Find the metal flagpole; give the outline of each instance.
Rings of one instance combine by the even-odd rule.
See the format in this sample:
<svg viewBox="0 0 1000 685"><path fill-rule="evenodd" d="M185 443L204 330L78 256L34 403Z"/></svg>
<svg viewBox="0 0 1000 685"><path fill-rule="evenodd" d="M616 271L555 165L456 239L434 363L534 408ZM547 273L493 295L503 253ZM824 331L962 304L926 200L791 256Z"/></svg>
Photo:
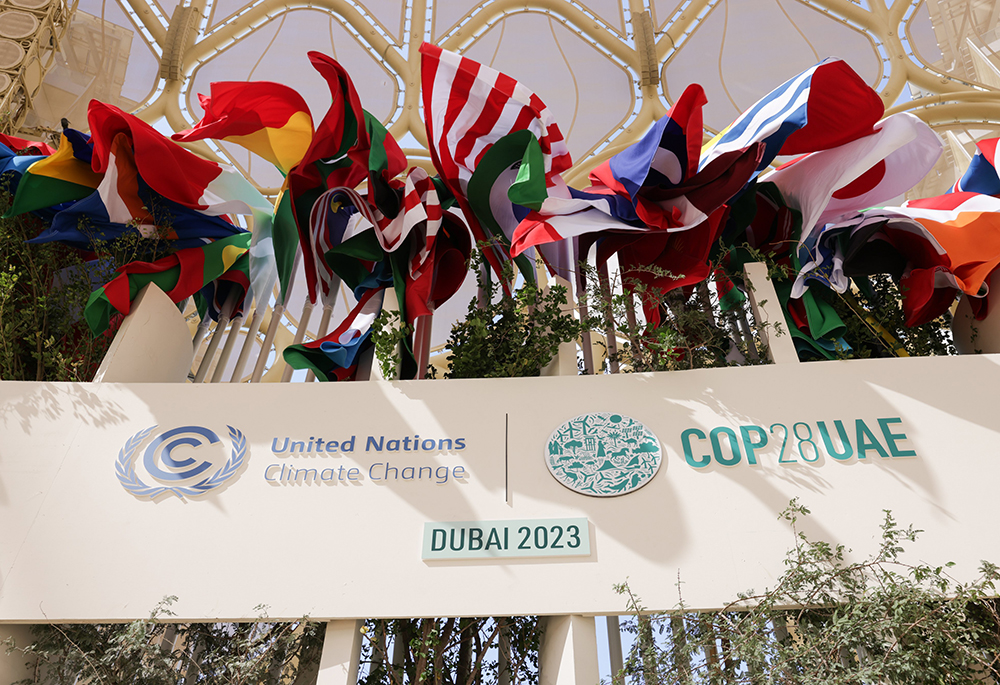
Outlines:
<svg viewBox="0 0 1000 685"><path fill-rule="evenodd" d="M280 321L295 283L295 278L301 259L301 246L296 252L291 273L285 295L281 303L277 303L272 310L271 317L262 347L256 362L250 383L258 383L263 375L265 365L275 338Z"/></svg>
<svg viewBox="0 0 1000 685"><path fill-rule="evenodd" d="M304 303L303 308L298 324L295 336L292 345L298 345L303 341L309 321L315 304L307 298ZM289 382L294 371L290 365L286 365L282 374L281 382Z"/></svg>
<svg viewBox="0 0 1000 685"><path fill-rule="evenodd" d="M229 382L241 382L243 372L252 350L252 346L264 317L264 310L267 306L266 303L262 306L258 303L255 307L246 336Z"/></svg>
<svg viewBox="0 0 1000 685"><path fill-rule="evenodd" d="M323 312L317 332L317 340L324 338L327 334L329 330L329 326L332 315L338 296L341 282L340 278L334 275L330 282L329 294L323 300L329 300L324 302ZM313 370L309 370L305 378L305 382L313 382L316 378Z"/></svg>
<svg viewBox="0 0 1000 685"><path fill-rule="evenodd" d="M238 293L234 288L229 294L223 305L214 333L210 342L194 379L195 383L203 382L215 354L220 344L225 330L229 323L230 317L237 304Z"/></svg>
<svg viewBox="0 0 1000 685"><path fill-rule="evenodd" d="M222 376L226 365L235 346L244 318L241 314L232 320L229 333L220 355L210 382L215 383L221 382Z"/></svg>

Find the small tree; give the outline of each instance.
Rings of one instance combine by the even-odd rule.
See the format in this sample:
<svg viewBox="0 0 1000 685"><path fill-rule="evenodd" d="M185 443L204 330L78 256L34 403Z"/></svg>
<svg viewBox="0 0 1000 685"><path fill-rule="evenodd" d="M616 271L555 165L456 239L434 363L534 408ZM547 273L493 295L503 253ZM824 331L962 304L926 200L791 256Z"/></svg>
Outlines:
<svg viewBox="0 0 1000 685"><path fill-rule="evenodd" d="M977 683L1000 676L1000 615L995 597L999 572L995 565L983 561L978 581L962 584L947 576L950 565L907 564L899 558L908 543L916 542L920 530L900 527L887 510L882 524L879 550L863 561L848 562L844 546L811 540L795 527L797 520L810 512L795 500L780 516L792 525L796 543L785 559L785 570L773 589L746 593L720 611L701 614L690 613L682 602L676 611L645 616L640 601L626 583L616 588L628 598L629 610L637 616L627 626L637 637L624 674L645 685L672 683L748 684L785 683L800 685L879 683Z"/></svg>
<svg viewBox="0 0 1000 685"><path fill-rule="evenodd" d="M269 623L263 613L257 622L172 624L163 621L173 615L169 608L176 598L168 596L154 609L149 618L121 624L38 625L33 627L34 642L26 646L7 645L8 652L17 651L38 661L34 675L13 685L73 685L84 682L106 685L291 685L302 675L309 674L318 662L322 643L322 625L304 620L293 623Z"/></svg>

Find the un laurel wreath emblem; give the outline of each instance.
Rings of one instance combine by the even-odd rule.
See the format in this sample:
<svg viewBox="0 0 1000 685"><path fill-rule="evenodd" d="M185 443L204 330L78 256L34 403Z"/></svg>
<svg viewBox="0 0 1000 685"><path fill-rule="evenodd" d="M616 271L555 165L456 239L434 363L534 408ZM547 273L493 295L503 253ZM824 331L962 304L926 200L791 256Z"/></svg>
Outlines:
<svg viewBox="0 0 1000 685"><path fill-rule="evenodd" d="M159 483L149 486L140 479L135 467L140 446L157 429L155 425L136 433L127 440L119 453L115 466L117 478L126 490L140 499L153 499L165 493L170 493L181 499L200 496L218 488L234 477L245 462L248 452L247 440L240 430L227 425L232 446L231 454L226 462L220 467L206 461L198 462L193 458L175 459L171 451L180 446L196 446L222 442L214 432L201 426L184 426L168 430L156 435L147 447L142 458L144 470Z"/></svg>

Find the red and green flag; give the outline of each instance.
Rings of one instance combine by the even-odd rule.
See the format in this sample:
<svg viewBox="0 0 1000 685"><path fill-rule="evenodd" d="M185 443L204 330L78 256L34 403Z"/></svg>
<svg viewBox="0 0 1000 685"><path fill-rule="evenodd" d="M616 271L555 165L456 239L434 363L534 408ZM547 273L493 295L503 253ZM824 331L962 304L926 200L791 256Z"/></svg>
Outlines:
<svg viewBox="0 0 1000 685"><path fill-rule="evenodd" d="M346 70L335 60L318 52L309 52L308 56L313 66L328 83L332 100L329 110L318 124L310 146L300 164L291 170L287 180L291 204L303 250L303 263L310 298L314 301L318 294L317 261L324 257L311 249L309 220L313 206L323 192L332 188L356 188L362 181L369 180L369 202L378 208L385 216L394 217L399 210L399 197L388 182L406 169L406 159L396 141L377 120L363 110L356 90Z"/></svg>
<svg viewBox="0 0 1000 685"><path fill-rule="evenodd" d="M84 310L84 317L95 336L106 330L113 312L128 314L133 300L147 284L154 283L176 303L195 294L205 286L235 267L241 258L245 259L250 246L251 233L239 233L203 246L185 249L153 262L132 262L120 268L118 276L92 293Z"/></svg>

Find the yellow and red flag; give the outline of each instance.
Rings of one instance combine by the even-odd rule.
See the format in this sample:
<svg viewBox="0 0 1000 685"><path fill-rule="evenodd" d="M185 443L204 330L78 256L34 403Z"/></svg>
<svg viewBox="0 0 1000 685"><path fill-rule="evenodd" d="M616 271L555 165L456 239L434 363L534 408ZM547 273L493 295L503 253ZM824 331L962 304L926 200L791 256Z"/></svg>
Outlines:
<svg viewBox="0 0 1000 685"><path fill-rule="evenodd" d="M286 86L270 82L217 82L211 84L211 96L199 95L199 101L206 113L194 128L174 134L172 139L181 143L211 138L239 145L271 162L285 175L302 160L313 139L313 121L306 102L298 92Z"/></svg>

